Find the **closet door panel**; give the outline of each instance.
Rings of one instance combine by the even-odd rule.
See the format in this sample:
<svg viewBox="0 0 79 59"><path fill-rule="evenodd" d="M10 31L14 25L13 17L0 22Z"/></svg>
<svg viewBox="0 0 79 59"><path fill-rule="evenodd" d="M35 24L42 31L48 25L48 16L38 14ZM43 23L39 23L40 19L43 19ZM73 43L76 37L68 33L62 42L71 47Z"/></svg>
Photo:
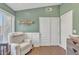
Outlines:
<svg viewBox="0 0 79 59"><path fill-rule="evenodd" d="M46 18L42 17L44 18L40 18L40 30L41 38L40 42L41 40L41 45L45 45L44 46L46 45L50 45L50 18L44 17Z"/></svg>
<svg viewBox="0 0 79 59"><path fill-rule="evenodd" d="M59 18L57 17L52 17L51 20L51 45L58 45L59 43Z"/></svg>

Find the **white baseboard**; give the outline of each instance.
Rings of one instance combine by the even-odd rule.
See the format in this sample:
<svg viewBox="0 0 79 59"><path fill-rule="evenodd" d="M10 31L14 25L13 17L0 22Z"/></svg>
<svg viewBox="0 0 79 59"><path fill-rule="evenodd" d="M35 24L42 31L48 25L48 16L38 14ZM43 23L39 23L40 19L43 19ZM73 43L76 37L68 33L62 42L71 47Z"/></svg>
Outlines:
<svg viewBox="0 0 79 59"><path fill-rule="evenodd" d="M51 45L45 44L40 44L40 46L49 46Z"/></svg>
<svg viewBox="0 0 79 59"><path fill-rule="evenodd" d="M38 45L34 44L34 47L39 47L41 45L36 44Z"/></svg>
<svg viewBox="0 0 79 59"><path fill-rule="evenodd" d="M53 45L39 45L42 46L57 46L59 45L55 45L51 44Z"/></svg>
<svg viewBox="0 0 79 59"><path fill-rule="evenodd" d="M66 49L63 45L59 44L59 46L66 50Z"/></svg>

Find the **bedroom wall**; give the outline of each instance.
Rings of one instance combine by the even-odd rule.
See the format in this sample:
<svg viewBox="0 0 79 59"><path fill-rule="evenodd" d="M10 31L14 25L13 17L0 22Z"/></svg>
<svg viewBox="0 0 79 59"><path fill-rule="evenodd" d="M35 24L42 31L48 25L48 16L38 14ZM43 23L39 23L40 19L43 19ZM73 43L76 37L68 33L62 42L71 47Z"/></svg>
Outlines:
<svg viewBox="0 0 79 59"><path fill-rule="evenodd" d="M72 24L73 27L73 31L75 28L76 31L77 32L72 34L79 34L79 3L65 3L61 5L60 8L60 15L62 15L67 12L71 10L73 10L73 26Z"/></svg>
<svg viewBox="0 0 79 59"><path fill-rule="evenodd" d="M2 9L14 15L15 15L15 12L9 7L4 3L0 3L0 9Z"/></svg>
<svg viewBox="0 0 79 59"><path fill-rule="evenodd" d="M59 6L48 6L49 7L44 7L31 9L26 10L16 11L16 31L29 32L39 32L39 17L59 17ZM31 25L24 25L17 23L19 22L17 21L22 19L29 19L33 21L35 23ZM48 12L44 10L47 8L49 8L50 7L54 10L52 12Z"/></svg>
<svg viewBox="0 0 79 59"><path fill-rule="evenodd" d="M16 31L20 31L29 32L39 32L39 17L53 17L54 16L55 17L61 15L62 15L70 10L73 10L73 26L72 24L73 28L74 29L78 32L74 34L79 34L79 3L65 3L63 4L60 6L51 6L39 8L37 8L26 10L16 11ZM17 23L17 20L23 19L24 18L29 19L35 21L33 22L35 23L30 26L25 25L21 25ZM15 11L14 11L9 7L5 4L4 3L0 3L0 8L6 11L11 13L11 14L15 15ZM49 8L47 7L52 7L53 9L54 10L50 13L46 12L45 9L45 8ZM26 29L27 29L27 30L26 31Z"/></svg>
<svg viewBox="0 0 79 59"><path fill-rule="evenodd" d="M73 26L72 24L73 28L74 29L78 32L74 34L79 34L79 15L78 17L79 13L79 3L63 3L65 4L61 4L61 6L51 6L45 7L37 8L26 10L16 11L16 24L15 22L16 26L16 31L20 31L29 32L39 32L39 17L53 17L54 16L55 17L61 15L62 15L70 10L73 10ZM17 23L17 20L24 19L22 18L33 20L34 22L35 23L30 26L25 25L21 25ZM11 14L15 15L15 11L14 11L9 7L5 4L4 3L0 3L0 8L6 11L11 13ZM53 9L54 10L50 13L45 11L45 8L49 8L47 7L52 7ZM27 30L26 31L26 29L27 29Z"/></svg>

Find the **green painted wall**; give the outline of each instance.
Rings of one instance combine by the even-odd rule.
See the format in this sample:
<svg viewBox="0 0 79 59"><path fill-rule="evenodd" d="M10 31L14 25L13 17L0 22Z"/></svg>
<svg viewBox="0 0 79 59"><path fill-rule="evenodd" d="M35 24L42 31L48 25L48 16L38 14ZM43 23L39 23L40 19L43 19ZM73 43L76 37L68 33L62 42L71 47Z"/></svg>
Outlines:
<svg viewBox="0 0 79 59"><path fill-rule="evenodd" d="M16 26L16 31L20 31L29 32L39 32L39 17L54 17L62 15L67 12L71 10L73 10L73 29L76 29L77 33L75 34L79 34L79 3L65 3L59 6L51 6L38 8L30 9L26 10L16 11L16 23L14 24L16 24L15 28ZM22 19L29 19L35 22L33 23L35 24L30 25L26 25L18 24L17 21ZM9 7L5 4L4 3L0 3L0 8L7 11L8 12L9 12L14 15L15 15L15 11L14 11ZM52 7L53 9L53 11L51 12L47 12L46 13L45 8L49 8L47 7Z"/></svg>
<svg viewBox="0 0 79 59"><path fill-rule="evenodd" d="M70 10L73 10L73 29L74 29L78 32L75 34L79 34L79 3L65 3L61 5L60 8L60 15L62 15ZM74 34L74 33L73 32L73 34Z"/></svg>
<svg viewBox="0 0 79 59"><path fill-rule="evenodd" d="M56 17L60 16L59 13L59 6L48 6L50 7L54 10L51 12L47 12L46 13L45 8L49 8L48 7L44 7L31 9L27 10L16 11L16 31L30 32L39 32L39 17ZM35 22L33 23L35 24L29 25L25 25L17 23L19 22L17 21L22 19L29 19Z"/></svg>
<svg viewBox="0 0 79 59"><path fill-rule="evenodd" d="M0 3L0 8L14 15L15 15L15 12L9 7L5 4L4 3Z"/></svg>

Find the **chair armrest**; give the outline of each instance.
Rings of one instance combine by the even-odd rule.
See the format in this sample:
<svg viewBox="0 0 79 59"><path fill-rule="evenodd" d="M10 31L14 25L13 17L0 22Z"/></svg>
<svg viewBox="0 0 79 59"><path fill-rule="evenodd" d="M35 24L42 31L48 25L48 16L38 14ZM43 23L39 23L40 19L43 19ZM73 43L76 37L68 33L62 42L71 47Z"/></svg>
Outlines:
<svg viewBox="0 0 79 59"><path fill-rule="evenodd" d="M11 45L11 54L14 55L20 55L20 45L18 44L13 43L9 45Z"/></svg>
<svg viewBox="0 0 79 59"><path fill-rule="evenodd" d="M14 43L10 43L10 45L17 46L19 46L19 44Z"/></svg>

